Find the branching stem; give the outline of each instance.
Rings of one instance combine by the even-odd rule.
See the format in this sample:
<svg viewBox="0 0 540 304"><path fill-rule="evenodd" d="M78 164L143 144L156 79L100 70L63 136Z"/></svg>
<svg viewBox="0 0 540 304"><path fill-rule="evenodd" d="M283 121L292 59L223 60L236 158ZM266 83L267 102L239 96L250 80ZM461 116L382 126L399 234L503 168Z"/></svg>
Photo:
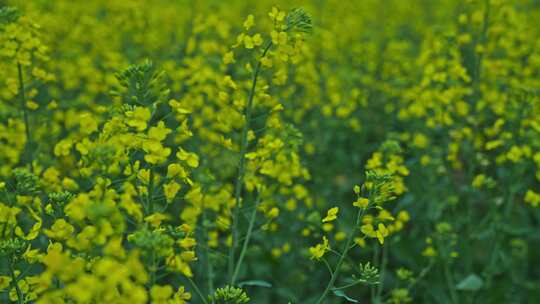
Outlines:
<svg viewBox="0 0 540 304"><path fill-rule="evenodd" d="M250 128L250 124L253 108L253 103L258 76L261 68L261 63L260 59L264 58L272 45L270 41L266 46L261 56L258 61L252 76L252 83L248 98L248 101L245 110L245 122L242 131L239 158L238 172L235 187L235 204L232 216L232 243L229 249L228 264L228 276L232 286L233 282L233 274L235 267L235 252L239 242L238 231L238 224L240 213L240 204L245 172L246 161L245 156L247 152L248 144L248 132Z"/></svg>
<svg viewBox="0 0 540 304"><path fill-rule="evenodd" d="M332 288L333 288L334 284L338 277L343 263L350 249L353 240L359 225L360 220L362 217L365 209L361 207L356 216L355 224L349 233L347 239L346 243L335 268L327 285L325 289L319 298L316 302L316 304L321 304L324 300Z"/></svg>

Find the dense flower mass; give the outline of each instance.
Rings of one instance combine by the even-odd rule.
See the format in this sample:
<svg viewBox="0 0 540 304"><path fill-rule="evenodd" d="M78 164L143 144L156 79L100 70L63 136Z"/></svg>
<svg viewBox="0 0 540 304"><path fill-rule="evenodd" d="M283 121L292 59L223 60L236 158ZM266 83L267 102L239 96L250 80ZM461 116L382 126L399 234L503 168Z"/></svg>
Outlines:
<svg viewBox="0 0 540 304"><path fill-rule="evenodd" d="M111 303L215 304L236 303L540 303L539 236L540 212L540 2L532 0L356 1L207 1L0 0L0 303L78 304Z"/></svg>

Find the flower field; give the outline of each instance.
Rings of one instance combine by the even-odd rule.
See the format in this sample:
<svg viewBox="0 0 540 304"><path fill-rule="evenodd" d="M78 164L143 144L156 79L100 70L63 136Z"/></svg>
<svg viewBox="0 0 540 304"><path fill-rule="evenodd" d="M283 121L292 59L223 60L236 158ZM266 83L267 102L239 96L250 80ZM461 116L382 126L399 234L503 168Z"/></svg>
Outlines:
<svg viewBox="0 0 540 304"><path fill-rule="evenodd" d="M258 304L417 303L540 303L540 78L540 2L536 0L261 0L257 1L181 0L0 0L0 303Z"/></svg>

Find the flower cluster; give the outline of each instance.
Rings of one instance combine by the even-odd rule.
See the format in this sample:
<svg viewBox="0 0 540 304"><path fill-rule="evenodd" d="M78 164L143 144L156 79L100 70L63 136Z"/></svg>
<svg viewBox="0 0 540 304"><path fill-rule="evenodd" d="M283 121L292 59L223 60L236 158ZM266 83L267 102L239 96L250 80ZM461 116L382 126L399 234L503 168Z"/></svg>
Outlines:
<svg viewBox="0 0 540 304"><path fill-rule="evenodd" d="M536 22L540 14L539 1L471 0L304 1L305 8L292 7L290 1L186 1L39 1L7 0L0 3L0 303L315 303L462 303L480 299L488 303L540 302L534 288L538 283L536 250L540 199L540 32Z"/></svg>

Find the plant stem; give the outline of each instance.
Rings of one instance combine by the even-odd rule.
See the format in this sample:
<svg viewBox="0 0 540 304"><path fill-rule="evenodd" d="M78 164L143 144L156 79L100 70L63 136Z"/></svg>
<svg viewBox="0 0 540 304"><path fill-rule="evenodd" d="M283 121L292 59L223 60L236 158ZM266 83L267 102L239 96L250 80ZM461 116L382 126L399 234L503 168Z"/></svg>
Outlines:
<svg viewBox="0 0 540 304"><path fill-rule="evenodd" d="M457 295L454 288L454 284L453 279L448 266L448 263L445 262L443 266L444 275L446 280L450 295L451 299L451 303L459 303Z"/></svg>
<svg viewBox="0 0 540 304"><path fill-rule="evenodd" d="M235 204L232 216L232 243L229 249L228 266L228 275L232 282L235 258L235 251L238 244L238 225L240 210L240 203L245 173L245 165L246 161L245 156L247 152L248 144L248 134L253 107L253 103L257 81L261 66L261 58L265 57L273 42L269 42L265 48L263 53L258 61L252 76L252 83L248 98L248 100L245 111L245 120L242 132L238 171L235 188Z"/></svg>
<svg viewBox="0 0 540 304"><path fill-rule="evenodd" d="M207 273L207 280L208 294L213 294L214 290L214 283L213 279L214 276L213 271L213 267L212 263L210 259L210 250L208 246L208 241L209 241L207 228L206 225L207 217L206 208L204 204L204 202L202 208L203 208L202 215L203 221L202 228L203 232L203 236L206 241L207 246L205 246L205 255L206 261L205 261ZM213 299L211 302L214 303Z"/></svg>
<svg viewBox="0 0 540 304"><path fill-rule="evenodd" d="M482 29L480 35L479 41L485 49L485 44L487 40L487 32L489 27L490 7L490 0L485 0L484 3L485 6L484 11ZM479 53L477 57L475 62L474 81L474 88L476 93L479 94L479 87L481 79L481 71L482 65L483 53Z"/></svg>
<svg viewBox="0 0 540 304"><path fill-rule="evenodd" d="M322 260L327 268L330 274L331 276L333 272L332 268L326 259L323 256Z"/></svg>
<svg viewBox="0 0 540 304"><path fill-rule="evenodd" d="M152 266L150 274L150 283L151 283L150 287L152 287L156 282L156 270L157 272L156 259L155 252L154 250L152 251L151 260Z"/></svg>
<svg viewBox="0 0 540 304"><path fill-rule="evenodd" d="M407 286L407 289L410 290L421 280L427 275L435 264L431 259L429 263L419 274L418 277Z"/></svg>
<svg viewBox="0 0 540 304"><path fill-rule="evenodd" d="M377 286L377 293L376 298L380 303L383 289L387 263L388 261L388 248L389 244L386 244L388 245L382 247L382 258L380 272L380 282Z"/></svg>
<svg viewBox="0 0 540 304"><path fill-rule="evenodd" d="M379 248L377 245L374 249L373 254L373 264L377 266L377 268L380 268L379 263ZM373 304L375 301L376 287L375 285L371 285L370 288L370 299Z"/></svg>
<svg viewBox="0 0 540 304"><path fill-rule="evenodd" d="M154 174L154 170L152 166L150 169L149 181L148 192L148 200L147 205L148 203L148 210L150 216L152 214L154 209L153 202Z"/></svg>
<svg viewBox="0 0 540 304"><path fill-rule="evenodd" d="M257 209L258 206L261 200L261 197L260 192L257 196L250 218L249 225L246 236L243 243L242 249L239 256L237 263L236 261L234 272L231 281L231 285L234 285L246 252L249 244L253 229L256 217Z"/></svg>
<svg viewBox="0 0 540 304"><path fill-rule="evenodd" d="M206 299L194 281L189 277L187 277L188 280L199 297L204 304L208 304L207 300Z"/></svg>
<svg viewBox="0 0 540 304"><path fill-rule="evenodd" d="M351 283L338 287L332 288L335 290L339 290L348 288L354 286L363 282L365 281L358 280L356 281L355 281Z"/></svg>
<svg viewBox="0 0 540 304"><path fill-rule="evenodd" d="M29 162L29 164L31 173L35 172L34 171L30 148L31 140L31 135L29 123L28 113L26 105L25 89L24 84L23 78L22 67L18 61L17 66L18 73L19 89L19 93L20 105L23 112L23 117L25 126L26 140L23 154L26 159L24 160Z"/></svg>
<svg viewBox="0 0 540 304"><path fill-rule="evenodd" d="M22 304L23 302L23 294L18 284L18 281L16 275L15 277L15 272L13 266L13 258L9 263L9 269L12 281L12 284L15 288L17 295L17 303Z"/></svg>
<svg viewBox="0 0 540 304"><path fill-rule="evenodd" d="M325 289L322 294L317 301L316 304L321 304L329 292L332 288L340 272L343 263L346 257L355 234L359 225L359 221L363 214L365 209L361 208L358 212L356 216L356 221L354 226L349 233L343 252L340 257L328 283Z"/></svg>

